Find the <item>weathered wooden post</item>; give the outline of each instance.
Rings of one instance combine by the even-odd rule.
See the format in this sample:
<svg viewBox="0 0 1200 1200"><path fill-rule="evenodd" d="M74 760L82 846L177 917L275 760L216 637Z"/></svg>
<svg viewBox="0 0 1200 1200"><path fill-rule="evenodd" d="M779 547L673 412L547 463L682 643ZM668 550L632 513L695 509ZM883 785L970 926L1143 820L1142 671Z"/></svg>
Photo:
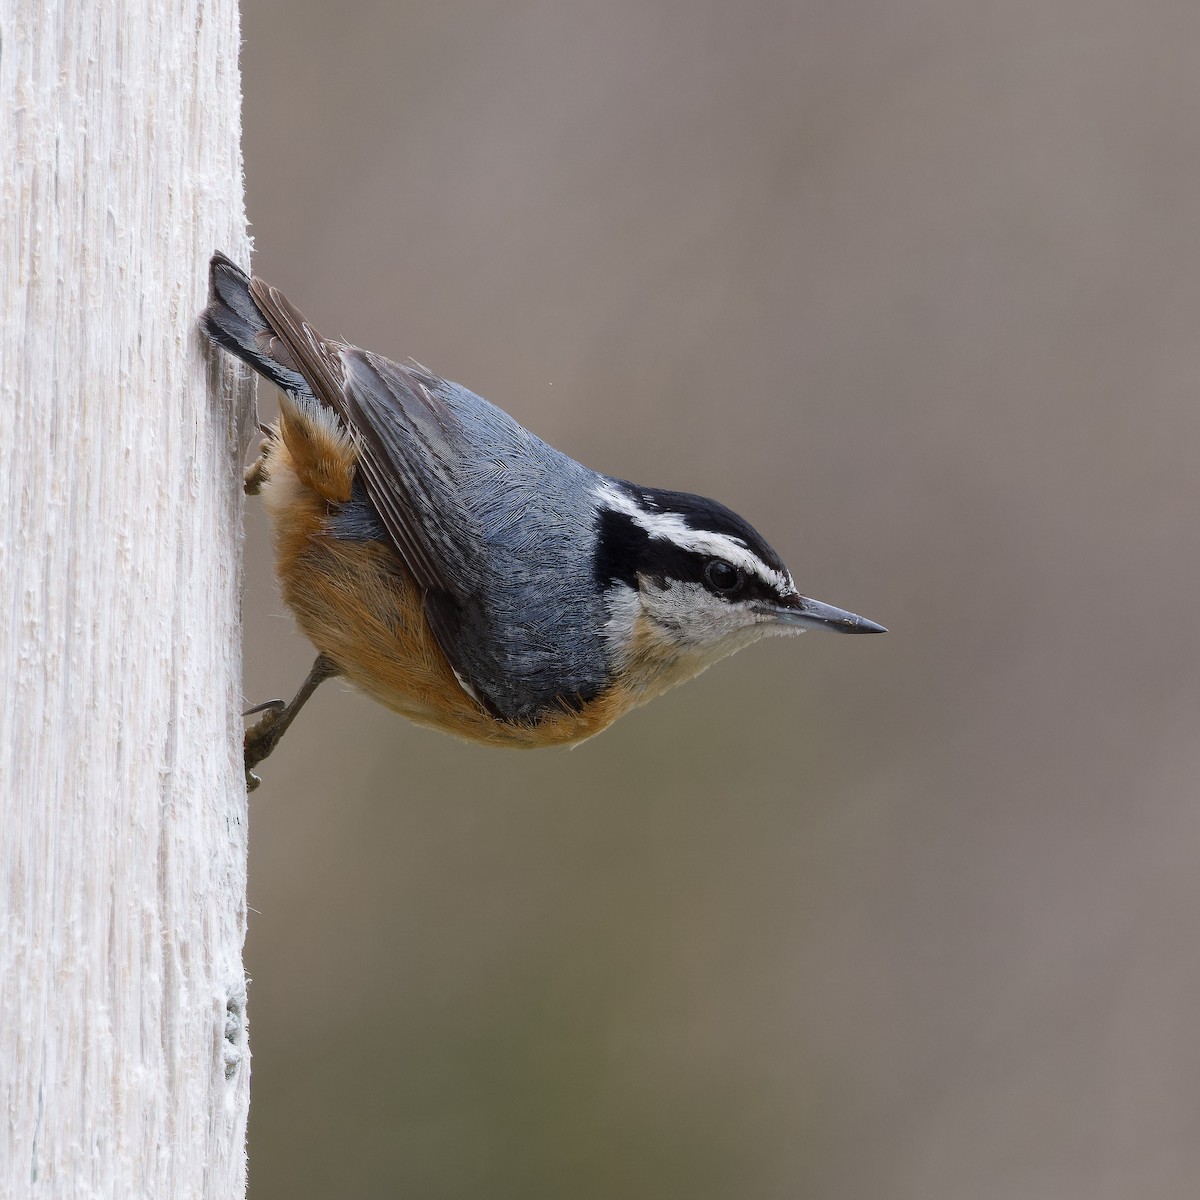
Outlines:
<svg viewBox="0 0 1200 1200"><path fill-rule="evenodd" d="M240 149L239 23L236 0L0 0L0 793L0 1195L5 1197L230 1198L245 1194L244 1140L249 1088L242 947L245 929L246 803L240 759L240 462L249 431L248 392L203 355L194 320L204 303L207 259L218 246L245 262L247 256Z"/></svg>

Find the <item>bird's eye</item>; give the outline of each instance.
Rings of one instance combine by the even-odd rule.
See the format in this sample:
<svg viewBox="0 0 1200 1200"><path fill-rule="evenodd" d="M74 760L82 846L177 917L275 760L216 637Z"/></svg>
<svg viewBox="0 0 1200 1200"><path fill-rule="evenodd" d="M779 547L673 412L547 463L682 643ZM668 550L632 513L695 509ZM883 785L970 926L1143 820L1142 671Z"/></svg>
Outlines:
<svg viewBox="0 0 1200 1200"><path fill-rule="evenodd" d="M714 558L709 560L704 569L704 580L711 590L723 595L730 595L739 590L743 582L743 576L742 572L727 562L718 558Z"/></svg>

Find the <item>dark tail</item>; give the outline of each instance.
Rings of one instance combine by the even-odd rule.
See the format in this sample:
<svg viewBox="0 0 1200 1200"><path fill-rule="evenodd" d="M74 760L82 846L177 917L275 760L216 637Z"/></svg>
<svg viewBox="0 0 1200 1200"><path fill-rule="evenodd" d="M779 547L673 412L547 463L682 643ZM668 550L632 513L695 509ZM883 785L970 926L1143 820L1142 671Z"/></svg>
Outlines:
<svg viewBox="0 0 1200 1200"><path fill-rule="evenodd" d="M294 364L251 295L249 276L225 255L217 251L211 259L209 302L201 317L201 330L214 342L247 364L282 390L292 393L310 393L308 385Z"/></svg>

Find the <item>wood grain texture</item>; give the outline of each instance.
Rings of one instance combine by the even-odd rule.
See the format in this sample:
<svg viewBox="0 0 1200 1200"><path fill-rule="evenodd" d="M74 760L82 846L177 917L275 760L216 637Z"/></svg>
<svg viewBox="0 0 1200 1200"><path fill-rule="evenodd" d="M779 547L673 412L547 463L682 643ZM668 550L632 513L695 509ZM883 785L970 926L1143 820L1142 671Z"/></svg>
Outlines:
<svg viewBox="0 0 1200 1200"><path fill-rule="evenodd" d="M205 297L207 259L215 247L247 261L241 161L238 12L234 0L0 1L0 678L0 1105L0 1196L19 1197L234 1197L245 1193L244 1141L249 1082L242 947L245 932L246 802L240 763L240 465L248 427L249 393L226 366L209 362L194 326Z"/></svg>

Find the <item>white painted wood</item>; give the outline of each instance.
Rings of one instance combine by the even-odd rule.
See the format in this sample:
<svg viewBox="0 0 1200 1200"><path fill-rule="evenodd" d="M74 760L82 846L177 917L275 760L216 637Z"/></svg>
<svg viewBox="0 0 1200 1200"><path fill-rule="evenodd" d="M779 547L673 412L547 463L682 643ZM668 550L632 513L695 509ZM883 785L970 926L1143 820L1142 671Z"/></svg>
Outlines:
<svg viewBox="0 0 1200 1200"><path fill-rule="evenodd" d="M208 366L194 322L206 296L206 261L215 246L247 261L240 150L239 32L236 0L0 0L0 764L0 1197L229 1198L245 1193L244 1139L249 1081L241 955L245 930L246 802L240 765L240 463L246 438L248 394L224 366Z"/></svg>

